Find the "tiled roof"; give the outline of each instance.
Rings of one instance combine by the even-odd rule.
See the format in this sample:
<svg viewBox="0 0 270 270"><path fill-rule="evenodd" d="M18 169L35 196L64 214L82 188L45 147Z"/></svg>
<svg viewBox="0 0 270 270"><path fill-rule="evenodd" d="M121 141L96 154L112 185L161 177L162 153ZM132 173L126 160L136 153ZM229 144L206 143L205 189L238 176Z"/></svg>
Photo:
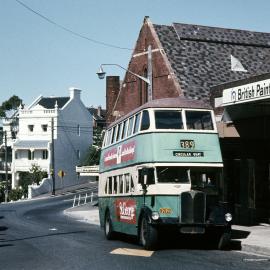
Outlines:
<svg viewBox="0 0 270 270"><path fill-rule="evenodd" d="M41 98L41 100L37 103L47 109L53 109L55 108L55 104L57 101L58 108L62 108L69 100L71 98L67 97L43 97L45 98Z"/></svg>
<svg viewBox="0 0 270 270"><path fill-rule="evenodd" d="M153 25L174 72L178 79L181 88L186 98L199 99L209 102L209 96L210 87L223 83L247 78L254 75L270 72L270 33L262 33L243 30L238 30L175 23L171 26L161 25ZM248 72L234 71L231 70L231 55L237 58Z"/></svg>
<svg viewBox="0 0 270 270"><path fill-rule="evenodd" d="M100 116L98 113L98 108L97 108L92 107L88 108L88 110L93 117L97 120L100 121L105 120L106 116L106 110L102 109L100 109Z"/></svg>

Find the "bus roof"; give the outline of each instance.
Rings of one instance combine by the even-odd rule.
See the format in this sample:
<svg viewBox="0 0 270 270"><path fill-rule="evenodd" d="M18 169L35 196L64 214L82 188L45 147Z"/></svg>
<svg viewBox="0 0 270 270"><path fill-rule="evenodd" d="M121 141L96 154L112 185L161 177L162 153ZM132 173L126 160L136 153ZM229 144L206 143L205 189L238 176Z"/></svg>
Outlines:
<svg viewBox="0 0 270 270"><path fill-rule="evenodd" d="M186 99L185 97L178 97L174 98L170 98L156 99L148 102L139 107L125 115L120 118L112 123L108 126L108 129L124 119L129 117L139 111L149 108L180 108L207 109L211 109L211 107L205 103L199 100Z"/></svg>

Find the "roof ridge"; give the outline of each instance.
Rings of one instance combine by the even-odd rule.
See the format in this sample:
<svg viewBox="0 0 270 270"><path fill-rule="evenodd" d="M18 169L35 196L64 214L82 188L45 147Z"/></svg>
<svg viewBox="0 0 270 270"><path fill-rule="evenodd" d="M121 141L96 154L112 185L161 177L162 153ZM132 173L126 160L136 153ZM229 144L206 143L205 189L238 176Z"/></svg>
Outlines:
<svg viewBox="0 0 270 270"><path fill-rule="evenodd" d="M217 26L212 26L200 24L195 24L183 23L173 22L172 25L176 24L181 25L192 26L208 28L212 28L226 30L238 31L245 32L249 32L263 34L269 34L270 36L270 33L269 32L265 32L253 30L246 29L234 28L228 28L224 26L225 27Z"/></svg>

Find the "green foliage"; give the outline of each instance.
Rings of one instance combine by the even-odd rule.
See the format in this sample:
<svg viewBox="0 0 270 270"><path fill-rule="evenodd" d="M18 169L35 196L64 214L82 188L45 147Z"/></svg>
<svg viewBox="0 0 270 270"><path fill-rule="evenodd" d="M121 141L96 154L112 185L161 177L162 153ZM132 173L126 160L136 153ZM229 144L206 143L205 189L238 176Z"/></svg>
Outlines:
<svg viewBox="0 0 270 270"><path fill-rule="evenodd" d="M31 172L21 172L20 175L18 183L19 186L21 187L23 195L26 197L27 197L28 191L28 185L34 184L33 183L32 177L30 173Z"/></svg>
<svg viewBox="0 0 270 270"><path fill-rule="evenodd" d="M13 96L8 99L9 100L4 101L0 107L0 117L6 117L6 112L12 110L16 110L20 105L21 103L22 105L22 98L21 100L18 96L14 95Z"/></svg>
<svg viewBox="0 0 270 270"><path fill-rule="evenodd" d="M95 127L93 130L93 145L97 147L101 148L103 139L103 135L104 131L101 127Z"/></svg>
<svg viewBox="0 0 270 270"><path fill-rule="evenodd" d="M42 171L41 167L37 165L33 164L29 171L30 172L21 172L20 175L18 185L20 186L22 194L26 197L27 197L28 193L28 186L34 184L32 183L36 183L38 186L42 179L47 177L47 173L44 171Z"/></svg>
<svg viewBox="0 0 270 270"><path fill-rule="evenodd" d="M40 166L33 164L32 165L32 166L29 171L31 175L32 179L32 182L37 184L38 186L40 182L43 178L47 177L47 172L43 171L42 170Z"/></svg>
<svg viewBox="0 0 270 270"><path fill-rule="evenodd" d="M17 188L12 190L9 193L9 201L18 201L16 200L22 199L22 198L24 194L22 189Z"/></svg>
<svg viewBox="0 0 270 270"><path fill-rule="evenodd" d="M97 127L93 129L93 144L90 146L85 158L84 159L82 163L83 166L87 166L98 165L99 163L100 156L102 143L103 139L104 130L102 128L98 127Z"/></svg>
<svg viewBox="0 0 270 270"><path fill-rule="evenodd" d="M0 181L0 202L3 202L5 199L5 192L6 186L4 181Z"/></svg>
<svg viewBox="0 0 270 270"><path fill-rule="evenodd" d="M90 146L87 154L85 158L82 163L83 166L87 166L98 165L99 163L100 156L101 150L101 148L96 147L92 145L93 146Z"/></svg>

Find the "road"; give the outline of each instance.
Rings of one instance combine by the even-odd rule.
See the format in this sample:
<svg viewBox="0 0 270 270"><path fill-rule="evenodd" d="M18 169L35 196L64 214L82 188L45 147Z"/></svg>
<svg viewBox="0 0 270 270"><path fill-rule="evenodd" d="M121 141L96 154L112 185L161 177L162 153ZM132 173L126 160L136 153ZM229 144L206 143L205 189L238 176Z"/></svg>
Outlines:
<svg viewBox="0 0 270 270"><path fill-rule="evenodd" d="M63 214L63 210L72 206L73 194L43 199L0 205L0 270L25 269L29 270L71 269L138 269L195 269L233 269L237 270L246 269L270 269L270 263L269 258L255 256L234 250L226 251L211 250L202 243L189 241L189 245L179 246L170 241L162 246L160 250L152 253L143 251L132 238L109 241L105 240L102 230L97 226L78 221Z"/></svg>

